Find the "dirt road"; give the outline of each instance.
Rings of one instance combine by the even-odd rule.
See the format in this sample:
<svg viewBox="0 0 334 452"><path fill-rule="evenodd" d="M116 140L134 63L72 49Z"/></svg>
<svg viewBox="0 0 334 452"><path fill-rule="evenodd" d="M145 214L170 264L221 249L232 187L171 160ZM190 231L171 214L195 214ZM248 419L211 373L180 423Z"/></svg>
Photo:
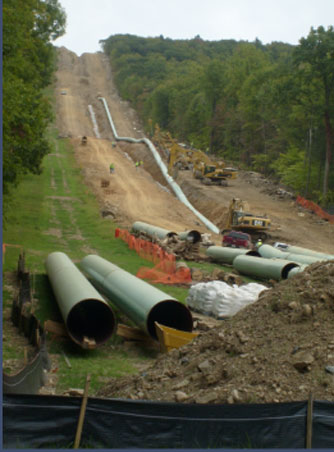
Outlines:
<svg viewBox="0 0 334 452"><path fill-rule="evenodd" d="M114 138L99 96L106 99L119 136L127 136L137 138L143 137L142 127L133 109L125 102L120 99L113 82L111 70L106 58L102 53L84 54L80 57L64 48L60 48L56 86L57 125L60 137L69 137L74 147L77 160L83 169L87 185L91 187L100 202L102 215L110 214L121 226L128 227L135 221L144 221L161 227L178 231L189 229L196 229L202 232L209 232L199 219L166 188L166 183L149 150L143 145L119 142L113 147L112 142ZM282 199L264 192L268 185L259 177L252 178L249 173L240 173L238 178L232 181L228 187L208 187L193 178L189 171L180 171L176 180L195 208L220 228L224 227L227 210L231 198L238 197L248 202L252 212L258 214L266 213L272 221L272 241L281 241L329 253L334 253L334 226L320 220L317 216L299 208L292 199ZM95 115L100 138L96 138L92 120L87 105L91 105ZM134 162L140 159L144 161L144 165L136 170ZM84 134L89 138L86 146L81 146L81 138ZM109 166L112 161L115 166L115 174L109 175ZM101 183L104 178L110 186L101 187ZM219 236L212 234L213 240L219 243Z"/></svg>

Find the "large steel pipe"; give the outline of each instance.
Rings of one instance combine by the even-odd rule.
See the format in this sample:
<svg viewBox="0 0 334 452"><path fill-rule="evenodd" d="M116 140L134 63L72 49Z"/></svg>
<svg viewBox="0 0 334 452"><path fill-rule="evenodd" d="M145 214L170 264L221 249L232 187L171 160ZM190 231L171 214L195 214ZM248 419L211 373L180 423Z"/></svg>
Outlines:
<svg viewBox="0 0 334 452"><path fill-rule="evenodd" d="M281 250L266 244L259 246L258 251L261 256L267 258L272 258L283 259L293 261L299 263L308 265L325 259L318 256L302 254L294 254L290 252L285 251L281 251Z"/></svg>
<svg viewBox="0 0 334 452"><path fill-rule="evenodd" d="M96 255L88 255L81 261L80 266L85 273L90 277L94 285L102 292L125 314L140 328L153 338L157 339L155 328L155 322L177 329L191 332L193 327L193 321L192 316L188 308L177 300L142 280L136 277L106 260Z"/></svg>
<svg viewBox="0 0 334 452"><path fill-rule="evenodd" d="M273 279L278 281L282 279L287 279L289 272L294 268L299 266L297 263L286 260L280 259L270 259L245 255L239 255L234 259L233 264L234 268L244 275L259 277L263 279Z"/></svg>
<svg viewBox="0 0 334 452"><path fill-rule="evenodd" d="M134 223L133 222L132 229L133 231L140 232L144 232L153 238L155 237L161 239L172 236L176 236L178 234L175 232L171 231L158 227L142 222L138 221Z"/></svg>
<svg viewBox="0 0 334 452"><path fill-rule="evenodd" d="M84 348L94 348L104 343L111 337L115 330L116 322L114 314L111 308L108 304L78 269L65 253L59 252L52 252L47 258L45 264L46 270L66 327L69 335L74 342Z"/></svg>
<svg viewBox="0 0 334 452"><path fill-rule="evenodd" d="M206 249L206 254L210 257L215 261L232 265L235 258L240 255L244 255L259 256L258 251L241 248L234 248L218 246L211 246Z"/></svg>
<svg viewBox="0 0 334 452"><path fill-rule="evenodd" d="M187 240L193 243L197 243L201 241L202 239L201 234L199 231L195 230L190 230L179 233L178 232L178 237L182 240Z"/></svg>
<svg viewBox="0 0 334 452"><path fill-rule="evenodd" d="M307 255L320 258L320 259L327 260L334 260L334 255L332 254L323 253L315 251L305 248L296 246L288 245L284 247L284 251L297 255Z"/></svg>

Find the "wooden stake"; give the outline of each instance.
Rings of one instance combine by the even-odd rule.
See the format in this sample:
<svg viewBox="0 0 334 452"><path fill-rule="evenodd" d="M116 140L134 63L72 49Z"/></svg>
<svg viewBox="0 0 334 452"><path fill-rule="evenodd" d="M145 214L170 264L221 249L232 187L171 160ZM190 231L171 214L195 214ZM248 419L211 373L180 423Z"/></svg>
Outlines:
<svg viewBox="0 0 334 452"><path fill-rule="evenodd" d="M307 423L306 442L306 448L311 449L312 447L312 433L313 413L313 396L311 392L309 395L307 411Z"/></svg>
<svg viewBox="0 0 334 452"><path fill-rule="evenodd" d="M73 448L77 449L78 448L79 448L81 437L84 419L85 415L88 396L88 392L90 381L90 375L88 374L86 378L86 382L81 406L79 418L77 428L74 444Z"/></svg>

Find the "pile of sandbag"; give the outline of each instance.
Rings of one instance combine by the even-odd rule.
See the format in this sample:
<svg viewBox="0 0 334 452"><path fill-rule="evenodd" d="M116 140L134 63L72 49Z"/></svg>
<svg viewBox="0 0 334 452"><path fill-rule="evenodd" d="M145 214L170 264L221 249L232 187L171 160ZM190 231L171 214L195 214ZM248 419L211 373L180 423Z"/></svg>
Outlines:
<svg viewBox="0 0 334 452"><path fill-rule="evenodd" d="M205 283L199 283L191 286L186 301L187 306L197 312L212 316L219 319L226 318L232 316L246 306L256 301L262 291L267 290L267 287L261 284L255 283L251 283L240 286L235 285L231 286L224 282L220 281L212 281Z"/></svg>

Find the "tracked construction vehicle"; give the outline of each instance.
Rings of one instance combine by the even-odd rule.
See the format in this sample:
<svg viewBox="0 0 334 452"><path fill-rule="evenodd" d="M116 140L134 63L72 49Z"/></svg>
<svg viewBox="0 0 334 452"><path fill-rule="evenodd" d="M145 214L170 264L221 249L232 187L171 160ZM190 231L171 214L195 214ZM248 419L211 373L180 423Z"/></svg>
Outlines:
<svg viewBox="0 0 334 452"><path fill-rule="evenodd" d="M178 170L192 170L194 178L199 179L204 185L218 185L227 186L228 179L233 179L237 177L237 170L232 168L227 168L224 162L211 160L209 156L200 150L192 148L181 143L177 143L168 132L162 132L157 124L156 126L153 139L163 151L168 151L168 171L171 176L175 178L177 175Z"/></svg>
<svg viewBox="0 0 334 452"><path fill-rule="evenodd" d="M231 231L241 231L247 233L251 236L253 243L260 239L263 241L267 240L269 236L269 232L271 221L266 215L257 215L247 212L248 208L246 203L238 198L233 198L229 205L228 216L225 227L221 232L225 234Z"/></svg>

